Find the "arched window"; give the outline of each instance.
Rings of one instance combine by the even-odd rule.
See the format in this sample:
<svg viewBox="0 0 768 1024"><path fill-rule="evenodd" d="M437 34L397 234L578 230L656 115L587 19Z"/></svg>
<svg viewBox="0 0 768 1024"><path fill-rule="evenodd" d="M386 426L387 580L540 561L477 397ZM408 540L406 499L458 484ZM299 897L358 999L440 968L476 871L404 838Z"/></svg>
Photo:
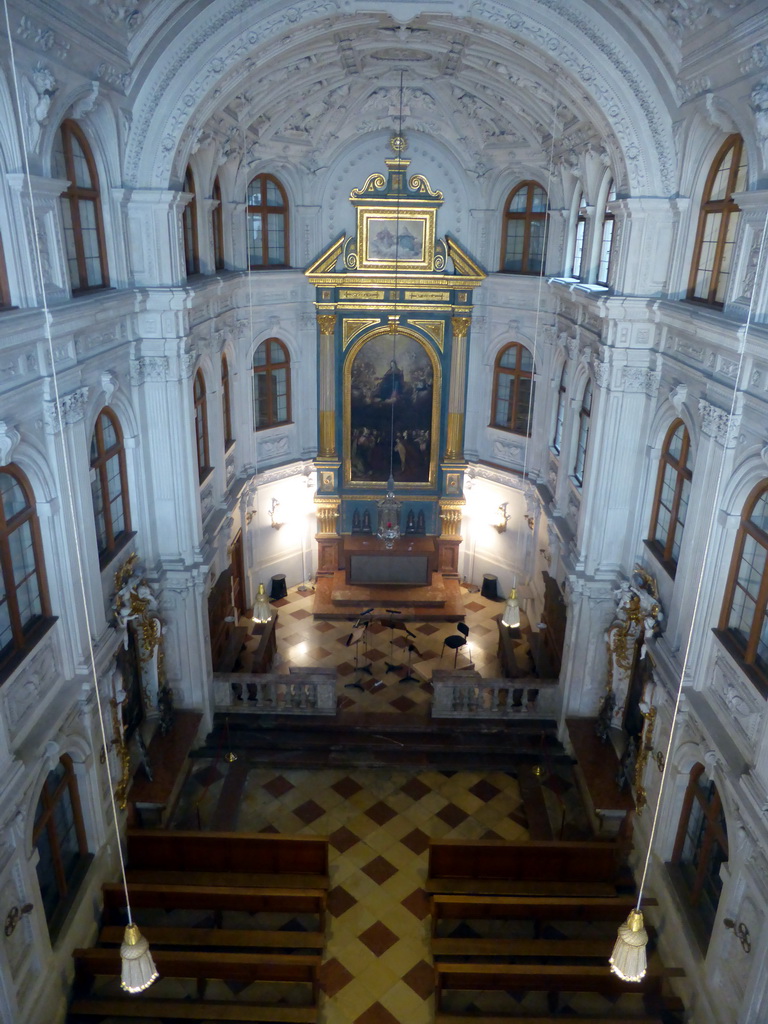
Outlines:
<svg viewBox="0 0 768 1024"><path fill-rule="evenodd" d="M65 120L57 134L53 156L54 174L71 182L60 198L64 227L65 245L73 294L95 288L107 287L109 283L98 177L94 160L84 134L75 121Z"/></svg>
<svg viewBox="0 0 768 1024"><path fill-rule="evenodd" d="M732 198L733 193L743 191L746 186L746 162L741 135L731 135L718 152L705 184L689 284L688 298L715 306L723 306L730 274L736 231L740 210Z"/></svg>
<svg viewBox="0 0 768 1024"><path fill-rule="evenodd" d="M207 402L205 382L202 372L199 368L194 379L193 389L196 448L199 479L201 483L210 471L209 458L209 448L207 418Z"/></svg>
<svg viewBox="0 0 768 1024"><path fill-rule="evenodd" d="M214 203L211 214L214 257L214 269L219 270L224 269L224 247L223 224L223 216L221 190L218 176L213 182L212 197Z"/></svg>
<svg viewBox="0 0 768 1024"><path fill-rule="evenodd" d="M122 544L131 530L125 457L122 433L117 417L110 409L104 407L97 418L91 441L90 454L90 478L99 555L102 563L106 562Z"/></svg>
<svg viewBox="0 0 768 1024"><path fill-rule="evenodd" d="M33 646L43 620L50 615L39 526L32 492L24 475L14 466L0 467L0 563L2 574L0 594L0 665L5 665L17 654L22 653Z"/></svg>
<svg viewBox="0 0 768 1024"><path fill-rule="evenodd" d="M247 237L249 268L254 269L265 267L283 267L289 265L288 237L288 203L283 187L272 175L260 174L253 178L248 187L247 202Z"/></svg>
<svg viewBox="0 0 768 1024"><path fill-rule="evenodd" d="M225 448L229 448L234 442L232 429L230 385L228 362L226 355L222 355L221 362L221 378L222 410Z"/></svg>
<svg viewBox="0 0 768 1024"><path fill-rule="evenodd" d="M254 429L259 430L290 421L291 414L290 401L290 363L287 349L278 339L272 338L264 341L256 349L253 359L253 387Z"/></svg>
<svg viewBox="0 0 768 1024"><path fill-rule="evenodd" d="M590 426L590 421L592 401L592 381L588 380L584 392L579 417L579 426L576 453L573 472L573 476L578 486L582 486Z"/></svg>
<svg viewBox="0 0 768 1024"><path fill-rule="evenodd" d="M71 760L66 754L48 775L42 789L35 814L33 841L39 857L36 869L43 907L52 939L60 928L66 913L72 904L74 895L90 861L77 784Z"/></svg>
<svg viewBox="0 0 768 1024"><path fill-rule="evenodd" d="M554 434L552 444L554 450L559 456L561 449L563 428L566 403L566 389L565 384L566 368L565 363L562 368L558 390Z"/></svg>
<svg viewBox="0 0 768 1024"><path fill-rule="evenodd" d="M0 309L6 309L12 307L12 301L10 293L6 268L2 238L0 234Z"/></svg>
<svg viewBox="0 0 768 1024"><path fill-rule="evenodd" d="M677 565L688 506L692 475L689 463L690 449L690 440L688 432L681 419L677 419L671 425L666 435L662 449L649 533L649 542L659 558L673 570Z"/></svg>
<svg viewBox="0 0 768 1024"><path fill-rule="evenodd" d="M752 493L745 506L736 540L730 574L719 626L744 662L755 670L760 681L768 685L768 481L764 481Z"/></svg>
<svg viewBox="0 0 768 1024"><path fill-rule="evenodd" d="M720 872L722 864L728 860L728 844L726 826L721 800L714 783L705 778L703 764L698 764L692 769L683 802L683 806L671 862L677 882L683 890L689 904L696 912L695 919L702 946L706 948L715 921L722 884Z"/></svg>
<svg viewBox="0 0 768 1024"><path fill-rule="evenodd" d="M193 196L183 209L182 217L185 261L186 275L190 276L200 272L198 239L197 230L197 217L195 183L191 168L187 166L184 181L183 191Z"/></svg>
<svg viewBox="0 0 768 1024"><path fill-rule="evenodd" d="M581 279L587 221L586 214L587 205L585 197L582 192L576 225L571 276L577 279Z"/></svg>
<svg viewBox="0 0 768 1024"><path fill-rule="evenodd" d="M524 181L513 190L507 200L504 218L501 257L501 270L505 272L528 274L541 274L545 260L547 205L547 194L539 184L533 181Z"/></svg>
<svg viewBox="0 0 768 1024"><path fill-rule="evenodd" d="M615 217L610 208L606 207L603 218L598 269L597 274L597 284L608 286L610 279L613 241L615 222ZM615 184L611 182L607 200L609 204L615 201L616 197Z"/></svg>
<svg viewBox="0 0 768 1024"><path fill-rule="evenodd" d="M496 360L494 372L492 426L528 436L530 436L530 416L532 407L534 382L533 381L534 368L532 354L523 346L513 342L501 350Z"/></svg>

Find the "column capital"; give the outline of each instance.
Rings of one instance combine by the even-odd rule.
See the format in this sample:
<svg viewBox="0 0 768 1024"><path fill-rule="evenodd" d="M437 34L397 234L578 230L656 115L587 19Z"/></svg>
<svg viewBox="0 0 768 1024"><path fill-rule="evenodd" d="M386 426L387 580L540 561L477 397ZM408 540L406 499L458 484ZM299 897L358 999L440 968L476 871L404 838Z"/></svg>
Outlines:
<svg viewBox="0 0 768 1024"><path fill-rule="evenodd" d="M328 336L332 335L335 330L337 320L337 316L334 314L317 314L316 319L321 335Z"/></svg>

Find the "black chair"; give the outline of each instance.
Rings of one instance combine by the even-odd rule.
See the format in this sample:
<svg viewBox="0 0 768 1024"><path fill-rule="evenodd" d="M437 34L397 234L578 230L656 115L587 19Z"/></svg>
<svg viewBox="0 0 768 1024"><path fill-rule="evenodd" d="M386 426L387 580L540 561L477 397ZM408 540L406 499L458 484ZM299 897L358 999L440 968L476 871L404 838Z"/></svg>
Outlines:
<svg viewBox="0 0 768 1024"><path fill-rule="evenodd" d="M443 646L441 654L441 660L444 655L444 651L446 646L450 649L454 650L454 670L456 667L458 651L461 647L465 646L467 642L466 637L459 634L454 634L448 636L443 642Z"/></svg>
<svg viewBox="0 0 768 1024"><path fill-rule="evenodd" d="M468 639L470 631L469 627L463 622L458 622L456 628L459 633L464 636L467 647L467 657L471 665L472 661L471 654L469 648Z"/></svg>

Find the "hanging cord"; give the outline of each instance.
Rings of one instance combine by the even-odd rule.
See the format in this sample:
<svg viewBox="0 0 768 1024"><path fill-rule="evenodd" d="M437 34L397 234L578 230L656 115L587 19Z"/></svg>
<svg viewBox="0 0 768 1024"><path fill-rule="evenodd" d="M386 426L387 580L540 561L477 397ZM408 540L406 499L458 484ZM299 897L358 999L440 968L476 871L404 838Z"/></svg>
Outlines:
<svg viewBox="0 0 768 1024"><path fill-rule="evenodd" d="M703 592L703 577L713 536L717 513L717 502L723 478L729 439L746 349L747 340L752 321L757 279L754 284L740 345L737 370L718 474L714 495L717 499L713 503L698 579L691 624L686 645L665 754L665 759L644 862L643 870L639 887L636 908L640 909L650 864L650 859L662 801L662 797L669 769L672 746L675 733L684 680L689 660ZM768 230L768 220L766 220L762 232L757 267L762 265Z"/></svg>
<svg viewBox="0 0 768 1024"><path fill-rule="evenodd" d="M114 794L114 783L109 761L110 742L108 742L99 692L98 677L92 641L93 632L88 606L83 566L83 557L78 529L78 519L76 514L69 458L60 403L60 396L51 328L51 316L47 299L40 241L36 228L37 222L27 147L27 141L20 101L20 92L16 68L15 49L11 30L7 0L2 0L10 53L10 59L19 128L21 139L24 170L32 215L35 259L43 312L56 411L56 419L61 439L61 447L68 506L71 518L75 558L79 579L78 590L81 598L86 634L90 669L95 691L101 737L105 753L105 764L110 794L110 801L115 828L118 856L126 904L128 924L133 924L125 866L120 841L120 830Z"/></svg>

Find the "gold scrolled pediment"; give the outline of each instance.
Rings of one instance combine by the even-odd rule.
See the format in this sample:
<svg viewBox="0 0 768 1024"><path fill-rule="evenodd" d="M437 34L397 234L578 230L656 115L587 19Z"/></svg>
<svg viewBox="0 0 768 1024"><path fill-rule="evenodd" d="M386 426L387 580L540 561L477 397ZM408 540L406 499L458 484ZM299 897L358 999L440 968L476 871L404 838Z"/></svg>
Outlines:
<svg viewBox="0 0 768 1024"><path fill-rule="evenodd" d="M367 194L374 192L379 192L384 189L387 183L386 177L379 172L375 172L368 177L362 188L353 188L350 194L350 199L359 198Z"/></svg>
<svg viewBox="0 0 768 1024"><path fill-rule="evenodd" d="M426 195L434 199L443 200L444 196L443 192L439 190L433 190L425 176L420 174L415 174L409 180L409 185L410 189Z"/></svg>

